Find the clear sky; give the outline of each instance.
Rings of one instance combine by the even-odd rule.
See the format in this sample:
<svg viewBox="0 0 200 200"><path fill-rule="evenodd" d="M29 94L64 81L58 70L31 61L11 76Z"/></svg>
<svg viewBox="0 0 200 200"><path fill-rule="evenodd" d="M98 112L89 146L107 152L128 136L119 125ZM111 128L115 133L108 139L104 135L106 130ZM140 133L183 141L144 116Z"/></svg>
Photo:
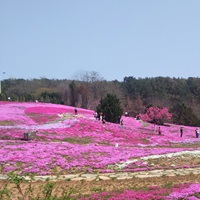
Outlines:
<svg viewBox="0 0 200 200"><path fill-rule="evenodd" d="M200 0L0 0L0 67L1 79L6 78L22 78L26 79L39 78L70 79L81 70L88 71L96 71L106 80L117 80L122 81L125 76L132 76L138 78L164 76L186 78L200 76Z"/></svg>

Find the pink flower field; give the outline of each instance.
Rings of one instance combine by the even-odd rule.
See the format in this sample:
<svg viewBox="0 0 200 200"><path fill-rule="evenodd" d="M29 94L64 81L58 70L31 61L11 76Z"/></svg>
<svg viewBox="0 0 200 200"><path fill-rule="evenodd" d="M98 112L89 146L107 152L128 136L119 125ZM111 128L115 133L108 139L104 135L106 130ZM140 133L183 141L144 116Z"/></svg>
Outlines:
<svg viewBox="0 0 200 200"><path fill-rule="evenodd" d="M78 114L74 115L74 107L53 104L39 103L0 102L0 152L1 174L5 175L11 171L19 175L60 175L84 173L108 173L131 172L146 171L158 169L165 169L196 168L200 167L200 138L195 138L195 127L184 127L184 135L180 138L179 125L169 124L161 127L162 134L160 135L154 131L154 125L138 120L132 117L123 117L124 123L124 128L117 124L107 123L103 124L93 116L94 111L78 108ZM200 185L198 181L187 185L177 186L176 190L172 188L165 199L198 199ZM110 199L141 199L147 195L145 199L161 199L163 188L157 189L160 193L155 195L155 190L151 189L152 193L139 192L131 190L127 190L119 194L114 193ZM27 141L23 139L26 132L37 131L36 136ZM105 199L108 193L95 194L91 199ZM178 159L182 156L182 160ZM192 196L195 192L196 196ZM140 198L136 198L139 194Z"/></svg>

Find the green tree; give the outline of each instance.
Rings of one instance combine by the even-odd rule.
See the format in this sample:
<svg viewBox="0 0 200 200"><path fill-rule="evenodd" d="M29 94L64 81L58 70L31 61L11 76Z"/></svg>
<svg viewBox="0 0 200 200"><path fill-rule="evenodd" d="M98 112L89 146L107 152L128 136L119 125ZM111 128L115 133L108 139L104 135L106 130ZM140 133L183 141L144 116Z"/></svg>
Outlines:
<svg viewBox="0 0 200 200"><path fill-rule="evenodd" d="M78 100L77 93L77 87L75 81L72 81L69 85L70 89L71 99L71 106L76 106Z"/></svg>
<svg viewBox="0 0 200 200"><path fill-rule="evenodd" d="M185 125L192 126L196 126L200 125L200 121L196 115L194 113L191 107L187 106L183 103L179 103L177 104L171 109L171 113L173 113L173 115L172 119L173 123Z"/></svg>
<svg viewBox="0 0 200 200"><path fill-rule="evenodd" d="M96 109L98 113L101 112L105 115L105 120L109 122L117 123L118 121L119 116L121 116L123 112L122 108L121 107L120 102L116 95L108 93L105 98L101 99L99 104Z"/></svg>

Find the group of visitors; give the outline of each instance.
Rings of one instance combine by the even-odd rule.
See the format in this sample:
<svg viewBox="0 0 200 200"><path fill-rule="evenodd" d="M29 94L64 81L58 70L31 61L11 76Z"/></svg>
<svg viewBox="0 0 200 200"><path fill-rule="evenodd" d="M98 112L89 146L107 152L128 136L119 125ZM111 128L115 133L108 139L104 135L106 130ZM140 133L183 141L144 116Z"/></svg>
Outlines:
<svg viewBox="0 0 200 200"><path fill-rule="evenodd" d="M94 112L94 118L98 120L102 121L102 122L104 125L106 121L105 120L105 116L102 112L96 113L98 112ZM159 125L158 130L156 124L154 124L154 134L157 130L159 136L160 134L161 136L161 128ZM118 122L123 129L124 123L123 118L122 120L120 115L118 118ZM199 132L200 134L199 128L196 128L195 130L195 134L196 138L199 138ZM184 128L182 125L180 128L180 137L183 137ZM74 114L77 115L78 113L78 111L76 107L74 109ZM140 119L139 113L136 117L137 120ZM128 116L128 112L125 112L125 116Z"/></svg>
<svg viewBox="0 0 200 200"><path fill-rule="evenodd" d="M159 125L158 129L156 125L154 125L154 134L157 130L159 136L160 134L161 136L161 128ZM195 131L195 137L198 138L199 138L199 134L200 132L199 128L196 128ZM182 125L180 128L180 137L182 137L183 136L184 128Z"/></svg>
<svg viewBox="0 0 200 200"><path fill-rule="evenodd" d="M97 113L98 112L94 112L94 118L97 120L103 121L102 122L104 125L106 123L105 119L105 115L101 112Z"/></svg>
<svg viewBox="0 0 200 200"><path fill-rule="evenodd" d="M199 138L199 132L200 134L199 129L200 128L196 128L195 131L195 137L198 138ZM182 137L183 136L184 128L182 125L180 128L180 137Z"/></svg>
<svg viewBox="0 0 200 200"><path fill-rule="evenodd" d="M105 114L104 114L101 112L97 113L96 110L93 114L95 119L101 121L102 121L103 124L107 123L106 122L105 118ZM124 126L124 122L122 118L121 117L120 115L118 118L118 125L119 123L122 128Z"/></svg>
<svg viewBox="0 0 200 200"><path fill-rule="evenodd" d="M160 134L161 136L161 127L159 125L158 129L155 123L154 125L154 134L157 130L159 136Z"/></svg>

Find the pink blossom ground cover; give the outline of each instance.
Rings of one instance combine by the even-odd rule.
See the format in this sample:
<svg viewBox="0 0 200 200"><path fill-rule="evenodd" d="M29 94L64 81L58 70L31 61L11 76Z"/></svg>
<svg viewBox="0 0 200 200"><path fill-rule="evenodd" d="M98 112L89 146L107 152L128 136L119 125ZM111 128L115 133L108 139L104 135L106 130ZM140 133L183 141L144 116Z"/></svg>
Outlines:
<svg viewBox="0 0 200 200"><path fill-rule="evenodd" d="M39 103L5 103L1 102L0 107L1 111L0 122L0 137L8 139L0 140L0 160L3 165L2 171L7 172L14 170L18 171L23 174L35 173L36 174L51 174L54 169L59 166L60 172L65 173L75 167L79 170L89 170L90 171L97 170L105 172L110 172L116 168L111 166L121 162L125 162L133 158L157 154L163 154L191 150L187 148L170 148L171 143L185 142L185 143L198 141L192 132L194 128L192 127L185 129L185 134L183 138L179 137L178 127L162 127L162 136L158 136L157 133L153 133L153 125L146 125L130 117L124 117L124 128L117 124L108 123L103 124L99 121L94 119L93 115L93 111L81 109L78 109L78 115L74 115L74 107L60 105ZM28 142L22 140L24 132L38 130L37 138ZM137 163L134 166L130 165L125 167L124 171L129 171L148 170L149 168ZM116 149L116 143L118 146Z"/></svg>
<svg viewBox="0 0 200 200"><path fill-rule="evenodd" d="M0 153L1 173L6 174L12 170L21 175L43 175L75 173L85 172L89 173L127 171L127 172L144 171L156 169L156 166L149 166L142 158L146 156L159 155L165 155L168 153L186 152L191 152L200 150L199 146L193 147L187 147L187 144L198 144L200 139L195 138L195 127L185 127L183 137L180 137L179 129L178 125L161 126L162 135L160 136L154 130L154 125L142 122L130 117L123 117L124 121L124 128L117 124L108 123L104 124L94 118L93 113L95 111L78 108L78 114L74 115L74 107L53 104L39 103L0 102ZM128 199L127 197L132 195L137 196L141 193L130 191L126 191L121 194L115 194L113 198L118 199ZM23 140L24 133L37 130L37 136L28 142ZM172 200L175 196L184 193L177 189L172 191L169 196ZM199 187L199 184L188 186L190 188ZM147 195L159 196L159 194L147 193ZM199 167L198 163L194 166L189 165L186 167ZM180 168L185 166L177 166ZM183 187L181 191L185 191ZM195 199L195 196L190 198Z"/></svg>
<svg viewBox="0 0 200 200"><path fill-rule="evenodd" d="M88 198L83 198L80 200L100 200L104 199L115 200L162 200L178 200L176 199L183 200L196 200L200 199L200 184L183 184L179 185L175 185L174 187L167 187L163 188L156 186L152 186L145 190L140 190L136 191L132 190L125 190L122 192L104 192L92 195Z"/></svg>

